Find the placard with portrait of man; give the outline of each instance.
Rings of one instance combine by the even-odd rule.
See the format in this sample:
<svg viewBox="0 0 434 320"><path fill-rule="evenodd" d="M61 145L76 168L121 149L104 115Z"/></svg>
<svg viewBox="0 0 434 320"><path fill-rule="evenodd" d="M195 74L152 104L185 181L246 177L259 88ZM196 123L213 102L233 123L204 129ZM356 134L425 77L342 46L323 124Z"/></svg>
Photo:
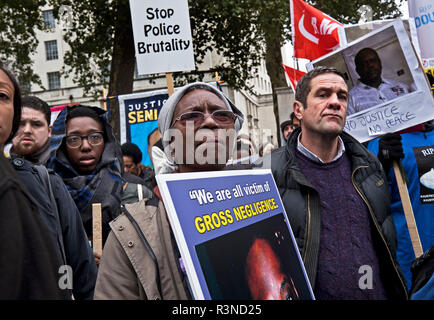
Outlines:
<svg viewBox="0 0 434 320"><path fill-rule="evenodd" d="M355 69L359 77L352 88L349 93L349 97L347 115L349 115L369 108L387 101L389 101L402 96L412 91L409 85L404 82L387 78L382 75L382 60L376 49L369 47L365 47L358 51L354 58ZM396 73L398 77L406 73L403 69L399 69Z"/></svg>
<svg viewBox="0 0 434 320"><path fill-rule="evenodd" d="M347 116L345 130L361 142L367 141L389 132L399 131L434 118L434 103L424 71L413 45L409 37L409 26L412 22L408 21L405 26L402 20L397 19L353 41L342 48L307 64L308 71L319 65L335 67L345 75L348 92Z"/></svg>

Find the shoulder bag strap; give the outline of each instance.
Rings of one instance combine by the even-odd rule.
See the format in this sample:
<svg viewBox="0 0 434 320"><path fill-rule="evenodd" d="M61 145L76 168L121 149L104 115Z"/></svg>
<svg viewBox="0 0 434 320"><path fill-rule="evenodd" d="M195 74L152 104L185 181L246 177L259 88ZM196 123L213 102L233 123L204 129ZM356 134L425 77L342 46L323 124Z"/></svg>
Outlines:
<svg viewBox="0 0 434 320"><path fill-rule="evenodd" d="M53 207L54 213L57 221L58 231L58 240L60 244L61 251L62 257L64 264L68 264L67 263L64 246L62 228L58 211L57 203L56 203L55 199L51 185L48 171L44 166L40 165L34 165L35 169L37 170L40 177L43 182L48 194L50 198L50 201Z"/></svg>

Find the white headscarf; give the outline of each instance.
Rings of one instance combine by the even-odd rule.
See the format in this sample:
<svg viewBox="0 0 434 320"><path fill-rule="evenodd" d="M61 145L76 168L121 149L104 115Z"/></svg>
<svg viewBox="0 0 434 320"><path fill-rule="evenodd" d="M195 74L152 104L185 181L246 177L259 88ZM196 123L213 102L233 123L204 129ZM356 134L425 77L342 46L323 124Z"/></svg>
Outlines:
<svg viewBox="0 0 434 320"><path fill-rule="evenodd" d="M220 91L215 86L202 82L196 82L194 83L188 84L178 89L173 93L162 107L158 119L158 127L162 137L162 143L164 151L168 149L169 142L164 139L164 133L169 130L171 125L175 108L178 103L185 94L196 89L204 89L213 93L219 97L225 104L228 109L237 115L237 118L235 122L235 129L238 133L241 128L244 121L244 116L240 110ZM172 161L171 156L166 154L159 148L155 147L155 154L154 152L154 148L152 149L155 174L172 172L177 169L177 165Z"/></svg>

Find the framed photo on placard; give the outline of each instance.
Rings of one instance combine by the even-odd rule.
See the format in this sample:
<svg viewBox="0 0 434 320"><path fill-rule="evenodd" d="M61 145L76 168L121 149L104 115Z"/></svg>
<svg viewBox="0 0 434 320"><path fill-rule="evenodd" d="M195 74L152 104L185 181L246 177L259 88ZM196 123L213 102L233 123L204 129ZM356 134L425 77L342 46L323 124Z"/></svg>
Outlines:
<svg viewBox="0 0 434 320"><path fill-rule="evenodd" d="M365 142L389 132L395 132L411 127L429 120L434 119L434 102L424 70L405 29L402 20L398 19L363 36L344 47L309 63L306 68L310 70L317 66L333 66L343 73L349 90L349 98L345 130L361 142Z"/></svg>

